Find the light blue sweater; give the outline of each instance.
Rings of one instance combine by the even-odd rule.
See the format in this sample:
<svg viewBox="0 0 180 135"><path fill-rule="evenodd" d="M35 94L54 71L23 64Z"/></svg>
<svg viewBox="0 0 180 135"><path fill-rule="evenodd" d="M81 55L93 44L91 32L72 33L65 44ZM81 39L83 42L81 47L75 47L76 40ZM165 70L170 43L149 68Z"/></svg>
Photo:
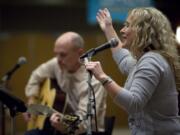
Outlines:
<svg viewBox="0 0 180 135"><path fill-rule="evenodd" d="M113 54L113 57L122 73L128 75L128 77L124 87L118 94L115 98L115 102L126 110L129 114L129 126L133 135L180 135L180 119L178 115L178 93L177 93L175 81L173 73L169 65L165 59L160 54L153 52L149 52L143 55L137 62L131 55L128 50L124 49L120 49Z"/></svg>

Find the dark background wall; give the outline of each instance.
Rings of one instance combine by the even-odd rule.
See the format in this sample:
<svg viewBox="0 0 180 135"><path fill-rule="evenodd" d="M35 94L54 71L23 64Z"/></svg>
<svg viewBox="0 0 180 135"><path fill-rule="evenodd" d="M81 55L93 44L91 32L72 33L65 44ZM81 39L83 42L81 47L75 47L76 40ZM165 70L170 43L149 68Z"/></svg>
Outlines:
<svg viewBox="0 0 180 135"><path fill-rule="evenodd" d="M93 26L92 25L88 25L87 20L87 1L85 0L12 0L1 0L0 3L0 30L3 31L7 32L20 31L20 32L25 31L44 31L53 32L61 30L69 30L69 29L85 31L91 31L98 30L97 25ZM162 11L170 20L172 24L173 29L175 30L176 26L180 23L179 15L180 17L179 6L179 1L177 0L154 0L155 6L156 7Z"/></svg>
<svg viewBox="0 0 180 135"><path fill-rule="evenodd" d="M106 40L103 33L97 25L89 25L86 20L87 9L86 8L87 1L83 0L15 0L1 0L0 3L0 77L2 77L7 71L13 67L19 57L23 56L27 58L27 64L23 65L12 77L9 83L9 88L12 93L24 101L26 101L24 93L24 88L33 69L43 62L54 56L52 51L54 42L57 36L62 33L66 31L75 31L79 33L84 37L86 46L86 50L99 45L103 44ZM178 0L155 0L155 6L167 15L171 22L174 32L176 28L180 23L180 18L179 13ZM112 58L109 49L99 54L93 58L101 61L106 72L116 81L120 84L123 85L125 78L118 70ZM109 96L107 100L108 107L107 111L107 115L116 115L116 128L127 127L127 114L120 108L114 104L112 99ZM26 128L26 124L23 119L20 113L16 118L16 128L17 132L24 132ZM8 115L6 118L6 128L8 133L10 133L10 120ZM114 24L116 30L119 31L121 23L117 24Z"/></svg>

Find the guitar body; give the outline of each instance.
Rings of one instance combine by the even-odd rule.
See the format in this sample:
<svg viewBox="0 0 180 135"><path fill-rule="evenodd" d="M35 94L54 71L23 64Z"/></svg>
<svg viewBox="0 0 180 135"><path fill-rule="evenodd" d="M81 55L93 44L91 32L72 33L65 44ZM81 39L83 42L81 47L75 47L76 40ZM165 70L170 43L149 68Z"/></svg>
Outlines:
<svg viewBox="0 0 180 135"><path fill-rule="evenodd" d="M66 95L65 94L59 87L55 79L46 79L42 85L40 90L40 94L37 103L43 105L50 107L48 108L53 108L60 112L63 112L64 107L66 99ZM32 119L28 122L28 130L35 129L41 129L48 128L50 125L49 121L46 116L42 115L32 115Z"/></svg>

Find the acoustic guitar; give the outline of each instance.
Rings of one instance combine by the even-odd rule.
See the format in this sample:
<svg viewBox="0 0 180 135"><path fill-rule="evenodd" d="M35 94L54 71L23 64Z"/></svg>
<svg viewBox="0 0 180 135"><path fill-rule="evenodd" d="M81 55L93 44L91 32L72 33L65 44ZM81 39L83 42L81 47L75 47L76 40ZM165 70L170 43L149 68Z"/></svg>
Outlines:
<svg viewBox="0 0 180 135"><path fill-rule="evenodd" d="M65 106L66 99L66 95L61 89L58 85L56 80L54 79L48 79L50 78L46 79L42 85L41 85L39 97L38 97L37 101L35 101L36 103L42 105L42 106L46 106L50 108L53 108L59 112L63 112L63 110ZM30 121L29 122L28 121L27 130L37 129L35 128L42 129L50 126L50 123L47 121L49 121L46 115L32 115L32 117Z"/></svg>
<svg viewBox="0 0 180 135"><path fill-rule="evenodd" d="M28 108L27 112L31 114L38 115L43 115L47 117L51 116L54 112L55 114L55 112L60 114L61 120L61 124L64 124L61 126L63 126L65 131L68 133L74 133L77 128L78 130L78 125L79 125L81 121L79 117L80 116L74 115L64 114L64 115L56 110L47 106L42 105L38 104L31 104Z"/></svg>

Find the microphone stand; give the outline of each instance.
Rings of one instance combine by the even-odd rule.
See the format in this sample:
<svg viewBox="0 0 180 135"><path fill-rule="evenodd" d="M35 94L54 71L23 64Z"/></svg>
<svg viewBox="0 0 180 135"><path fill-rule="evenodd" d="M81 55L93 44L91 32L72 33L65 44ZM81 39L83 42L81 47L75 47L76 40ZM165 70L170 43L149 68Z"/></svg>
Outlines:
<svg viewBox="0 0 180 135"><path fill-rule="evenodd" d="M15 122L15 117L18 112L16 106L12 107L14 108L9 108L9 110L11 117L11 122L12 120L11 125L11 135L15 135L15 131L16 133L15 128L15 124L16 120Z"/></svg>
<svg viewBox="0 0 180 135"><path fill-rule="evenodd" d="M5 125L5 119L6 115L5 110L7 107L4 103L3 105L3 102L0 101L0 116L1 114L0 123L1 128L0 132L1 130L0 134L5 135L6 132L5 131L6 126ZM15 135L15 117L17 112L16 110L16 106L15 106L11 108L9 106L9 110L11 118L11 135ZM0 90L4 91L6 92L8 87L8 83L10 78L3 79L5 78L5 76L1 79L2 83L0 85Z"/></svg>
<svg viewBox="0 0 180 135"><path fill-rule="evenodd" d="M5 115L4 106L0 101L0 135L4 135L5 133L5 116L4 118Z"/></svg>
<svg viewBox="0 0 180 135"><path fill-rule="evenodd" d="M11 135L15 135L15 117L18 112L26 112L27 108L25 105L25 103L20 99L14 96L10 93L8 91L6 88L0 87L0 100L5 106L6 104L6 108L9 108L10 115L12 119L11 126Z"/></svg>
<svg viewBox="0 0 180 135"><path fill-rule="evenodd" d="M5 112L5 106L0 100L0 135L5 135L5 127L6 129L5 124L5 115L6 117ZM0 89L1 87L3 89L7 87L8 83L8 81L4 81L4 78L3 80L4 77L1 79Z"/></svg>
<svg viewBox="0 0 180 135"><path fill-rule="evenodd" d="M93 109L95 106L95 99L92 97L94 97L92 91L93 93L93 88L91 84L92 75L91 71L88 71L89 75L88 76L88 80L87 82L89 87L88 92L88 97L87 112L87 133L85 134L90 135L92 135L92 121L93 113ZM87 61L90 61L92 56L93 56L95 52L94 51L90 51L92 52L88 53L88 57L84 59L87 59Z"/></svg>
<svg viewBox="0 0 180 135"><path fill-rule="evenodd" d="M5 108L8 107L9 109L12 120L12 135L16 134L15 133L15 127L14 129L15 121L15 116L18 111L18 109L16 106L12 106L10 108L5 102L5 106L3 103L3 102L4 101L0 102L0 135L5 135ZM11 95L10 95L7 93L6 93L8 86L9 80L11 79L12 75L22 64L26 63L26 59L24 57L20 57L17 64L9 71L2 77L0 81L1 81L0 88L2 92L0 94L3 94L1 95L0 96L0 97L7 94L8 95L11 97ZM1 97L0 100L2 100ZM4 98L3 96L2 98Z"/></svg>

